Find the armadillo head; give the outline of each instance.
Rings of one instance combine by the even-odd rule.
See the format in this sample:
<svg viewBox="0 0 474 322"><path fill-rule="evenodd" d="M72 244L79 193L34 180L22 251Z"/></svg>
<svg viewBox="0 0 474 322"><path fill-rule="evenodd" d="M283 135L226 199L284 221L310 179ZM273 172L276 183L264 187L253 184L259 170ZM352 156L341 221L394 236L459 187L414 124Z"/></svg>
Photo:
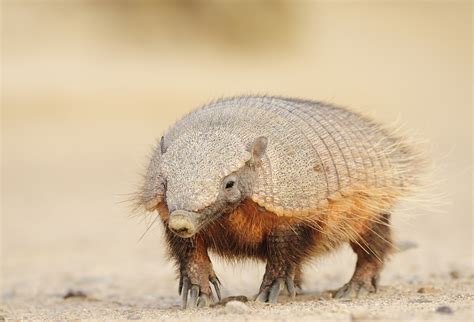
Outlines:
<svg viewBox="0 0 474 322"><path fill-rule="evenodd" d="M161 181L165 190L162 195L170 213L168 227L179 236L187 238L192 236L212 221L235 208L242 200L251 195L254 181L253 163L264 154L268 139L262 136L249 144L226 132L215 130L211 132L204 132L181 135L165 149L161 149L160 172Z"/></svg>

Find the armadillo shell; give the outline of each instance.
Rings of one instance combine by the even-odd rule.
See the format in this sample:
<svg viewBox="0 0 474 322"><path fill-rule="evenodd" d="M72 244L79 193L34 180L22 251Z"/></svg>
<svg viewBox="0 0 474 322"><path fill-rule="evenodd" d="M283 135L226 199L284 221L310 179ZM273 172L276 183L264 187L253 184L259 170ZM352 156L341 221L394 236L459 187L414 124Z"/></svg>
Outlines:
<svg viewBox="0 0 474 322"><path fill-rule="evenodd" d="M345 192L366 187L377 188L401 189L404 184L414 174L409 171L409 149L403 147L401 140L389 134L372 121L350 111L323 103L277 97L253 96L245 96L219 100L209 104L193 112L175 124L165 136L164 147L170 146L182 136L215 131L223 132L239 139L248 151L257 136L266 136L269 142L261 166L257 167L257 180L252 198L258 204L279 215L293 216L297 214L304 214L324 207L328 201L343 197Z"/></svg>

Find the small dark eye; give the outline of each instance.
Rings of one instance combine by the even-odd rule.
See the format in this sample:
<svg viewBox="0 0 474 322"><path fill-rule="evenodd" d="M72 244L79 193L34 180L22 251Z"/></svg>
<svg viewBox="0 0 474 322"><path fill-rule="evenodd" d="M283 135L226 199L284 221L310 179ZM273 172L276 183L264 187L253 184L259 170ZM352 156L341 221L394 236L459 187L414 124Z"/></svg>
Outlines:
<svg viewBox="0 0 474 322"><path fill-rule="evenodd" d="M229 189L233 187L235 183L235 182L231 180L232 181L228 181L225 186L226 189Z"/></svg>

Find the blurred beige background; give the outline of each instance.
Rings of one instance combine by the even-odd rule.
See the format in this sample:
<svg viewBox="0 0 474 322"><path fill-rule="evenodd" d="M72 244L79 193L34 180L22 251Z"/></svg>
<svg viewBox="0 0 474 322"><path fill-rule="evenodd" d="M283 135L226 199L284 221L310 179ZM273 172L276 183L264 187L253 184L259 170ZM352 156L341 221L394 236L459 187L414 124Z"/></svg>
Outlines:
<svg viewBox="0 0 474 322"><path fill-rule="evenodd" d="M397 239L417 242L418 248L395 256L384 273L386 284L401 280L418 280L434 274L446 274L453 269L472 274L473 263L472 240L472 7L471 1L327 2L201 2L188 0L179 2L105 1L16 1L2 1L2 125L1 298L15 317L47 317L48 309L68 288L80 288L99 297L163 308L179 303L172 265L165 260L161 224L154 225L140 242L140 237L153 218L131 217L131 209L123 202L136 187L154 142L175 121L193 108L217 97L250 93L264 93L324 100L351 107L387 124L400 119L407 129L414 130L430 142L436 167L436 190L428 204L411 206L410 215L399 211L394 215ZM317 291L342 285L352 273L354 258L349 251L344 250L307 268L307 289ZM264 266L255 264L229 265L218 261L216 269L223 283L225 294L255 294L259 285ZM437 193L446 194L440 201Z"/></svg>

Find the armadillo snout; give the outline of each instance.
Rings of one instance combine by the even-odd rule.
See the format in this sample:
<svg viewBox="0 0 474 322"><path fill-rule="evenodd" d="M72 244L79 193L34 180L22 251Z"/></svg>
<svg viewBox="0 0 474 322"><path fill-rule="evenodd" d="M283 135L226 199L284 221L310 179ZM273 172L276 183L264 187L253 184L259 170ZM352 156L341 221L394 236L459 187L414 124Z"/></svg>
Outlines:
<svg viewBox="0 0 474 322"><path fill-rule="evenodd" d="M188 238L193 236L197 231L196 214L189 212L181 210L176 210L171 213L168 224L169 229L179 236L183 238Z"/></svg>

